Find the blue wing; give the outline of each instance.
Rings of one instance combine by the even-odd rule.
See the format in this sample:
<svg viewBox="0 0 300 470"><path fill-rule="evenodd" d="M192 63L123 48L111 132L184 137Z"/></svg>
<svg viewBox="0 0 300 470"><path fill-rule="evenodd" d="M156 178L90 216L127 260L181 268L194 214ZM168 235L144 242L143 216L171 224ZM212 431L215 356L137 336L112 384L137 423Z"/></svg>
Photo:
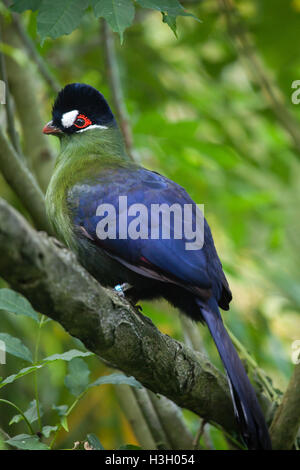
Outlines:
<svg viewBox="0 0 300 470"><path fill-rule="evenodd" d="M110 255L129 268L145 276L168 282L173 282L193 288L197 294L197 289L212 291L215 297L223 308L228 308L228 304L231 299L231 294L216 251L208 224L202 214L202 224L204 236L204 244L199 249L186 249L191 240L185 233L184 219L183 214L188 205L191 223L190 229L196 230L196 219L199 210L194 202L183 188L174 182L159 174L140 167L133 166L128 168L103 168L100 175L91 177L73 187L68 193L68 204L74 227L80 227L82 233L103 249ZM153 227L152 208L165 203L169 207L175 204L182 215L181 226L171 214L170 218L160 216L156 230L156 240L151 236ZM112 217L115 223L115 238L99 238L99 222L110 213L104 210L103 204L109 205L116 210ZM119 211L120 196L126 199L126 208L141 203L146 210L146 216L138 206L134 206L137 211L134 215L128 215L124 220L124 211ZM133 239L129 236L122 238L129 231L132 226L140 230L142 238ZM181 227L181 236L177 239L178 233ZM103 210L99 216L99 205ZM138 228L136 214L138 214ZM170 236L166 238L169 230Z"/></svg>

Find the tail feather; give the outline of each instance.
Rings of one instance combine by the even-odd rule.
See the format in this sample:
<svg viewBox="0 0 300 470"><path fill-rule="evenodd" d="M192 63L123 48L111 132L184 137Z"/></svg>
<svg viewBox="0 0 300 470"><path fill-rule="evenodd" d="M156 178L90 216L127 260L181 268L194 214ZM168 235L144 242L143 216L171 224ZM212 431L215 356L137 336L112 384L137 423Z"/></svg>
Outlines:
<svg viewBox="0 0 300 470"><path fill-rule="evenodd" d="M196 300L201 310L202 315L206 323L215 342L226 371L229 384L234 407L234 411L244 440L249 449L258 449L271 450L271 442L266 423L254 390L250 382L243 365L224 326L216 301L211 298L206 305L199 299Z"/></svg>

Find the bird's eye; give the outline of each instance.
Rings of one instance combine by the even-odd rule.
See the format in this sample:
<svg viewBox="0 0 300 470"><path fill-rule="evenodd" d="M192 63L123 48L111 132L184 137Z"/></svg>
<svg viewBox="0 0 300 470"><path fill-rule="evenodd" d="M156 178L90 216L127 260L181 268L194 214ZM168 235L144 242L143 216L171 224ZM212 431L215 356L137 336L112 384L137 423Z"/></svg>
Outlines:
<svg viewBox="0 0 300 470"><path fill-rule="evenodd" d="M76 119L74 123L74 125L78 128L82 129L92 124L92 123L85 115L81 114L79 114Z"/></svg>

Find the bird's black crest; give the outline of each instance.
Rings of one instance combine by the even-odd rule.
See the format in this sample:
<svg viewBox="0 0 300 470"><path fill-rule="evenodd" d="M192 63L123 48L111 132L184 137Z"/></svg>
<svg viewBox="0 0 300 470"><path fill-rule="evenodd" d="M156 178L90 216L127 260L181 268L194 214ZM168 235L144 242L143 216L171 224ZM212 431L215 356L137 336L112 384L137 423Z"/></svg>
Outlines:
<svg viewBox="0 0 300 470"><path fill-rule="evenodd" d="M85 115L91 120L93 124L108 125L115 125L115 121L114 116L107 102L101 93L90 85L78 83L73 83L65 86L59 93L54 103L52 111L53 123L59 127L61 127L61 118L64 113L74 110L76 110Z"/></svg>

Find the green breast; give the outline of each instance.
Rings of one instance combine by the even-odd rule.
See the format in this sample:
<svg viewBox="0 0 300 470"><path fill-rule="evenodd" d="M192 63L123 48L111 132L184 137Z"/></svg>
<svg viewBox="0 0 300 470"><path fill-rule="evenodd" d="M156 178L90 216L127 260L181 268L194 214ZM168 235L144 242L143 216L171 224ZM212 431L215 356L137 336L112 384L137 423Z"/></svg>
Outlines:
<svg viewBox="0 0 300 470"><path fill-rule="evenodd" d="M74 185L101 173L104 168L111 167L133 165L126 154L117 128L112 128L105 131L89 131L83 134L68 136L61 139L61 151L57 159L54 171L47 190L46 197L46 210L49 218L58 237L72 249L76 248L76 243L72 221L67 202L68 193Z"/></svg>
<svg viewBox="0 0 300 470"><path fill-rule="evenodd" d="M72 225L67 205L67 194L70 187L67 179L64 173L58 165L55 169L47 190L45 199L47 215L59 239L63 241L67 246L71 246L73 235Z"/></svg>

